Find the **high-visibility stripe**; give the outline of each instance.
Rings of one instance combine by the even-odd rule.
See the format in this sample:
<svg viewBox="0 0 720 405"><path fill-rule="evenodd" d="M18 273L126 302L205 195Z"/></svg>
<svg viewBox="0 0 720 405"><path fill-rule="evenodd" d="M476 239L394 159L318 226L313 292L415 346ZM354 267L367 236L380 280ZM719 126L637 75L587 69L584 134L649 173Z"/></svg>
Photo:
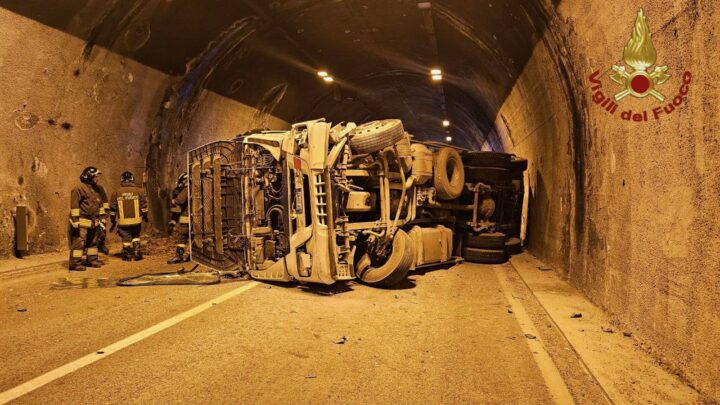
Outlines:
<svg viewBox="0 0 720 405"><path fill-rule="evenodd" d="M131 242L123 242L123 246L125 247L129 247L133 245L132 244Z"/></svg>
<svg viewBox="0 0 720 405"><path fill-rule="evenodd" d="M109 203L103 203L102 208L106 210L109 209L110 206Z"/></svg>
<svg viewBox="0 0 720 405"><path fill-rule="evenodd" d="M108 211L109 216L114 217L116 216L116 212L114 211Z"/></svg>
<svg viewBox="0 0 720 405"><path fill-rule="evenodd" d="M189 224L189 216L180 216L179 221L180 224Z"/></svg>
<svg viewBox="0 0 720 405"><path fill-rule="evenodd" d="M146 213L149 211L147 208L143 208L142 207L141 212Z"/></svg>
<svg viewBox="0 0 720 405"><path fill-rule="evenodd" d="M175 213L181 213L182 211L183 210L179 207L171 207L170 212Z"/></svg>
<svg viewBox="0 0 720 405"><path fill-rule="evenodd" d="M105 215L105 209L101 207L99 210L99 214L101 215Z"/></svg>
<svg viewBox="0 0 720 405"><path fill-rule="evenodd" d="M139 213L139 201L134 199L133 203L133 211L135 215L133 216L126 215L125 208L125 200L118 198L118 208L119 212L118 219L118 225L122 226L137 225L142 223L142 219Z"/></svg>
<svg viewBox="0 0 720 405"><path fill-rule="evenodd" d="M70 216L75 217L81 216L80 215L80 209L78 208L76 209L71 209L70 212Z"/></svg>
<svg viewBox="0 0 720 405"><path fill-rule="evenodd" d="M141 224L142 220L142 218L137 218L125 219L121 217L118 220L118 225L121 226L128 226Z"/></svg>
<svg viewBox="0 0 720 405"><path fill-rule="evenodd" d="M178 249L179 248L184 248L182 249L186 248L186 244L177 244Z"/></svg>
<svg viewBox="0 0 720 405"><path fill-rule="evenodd" d="M78 223L81 228L88 228L92 227L92 220L85 218L80 218Z"/></svg>
<svg viewBox="0 0 720 405"><path fill-rule="evenodd" d="M140 242L140 238L134 238L133 237L132 242Z"/></svg>
<svg viewBox="0 0 720 405"><path fill-rule="evenodd" d="M81 250L72 250L72 257L75 258L81 258L83 253L83 251Z"/></svg>
<svg viewBox="0 0 720 405"><path fill-rule="evenodd" d="M74 228L78 228L79 224L79 222L74 222L71 218L69 221L70 225Z"/></svg>
<svg viewBox="0 0 720 405"><path fill-rule="evenodd" d="M98 249L96 248L88 248L87 253L88 256L97 256L98 254Z"/></svg>

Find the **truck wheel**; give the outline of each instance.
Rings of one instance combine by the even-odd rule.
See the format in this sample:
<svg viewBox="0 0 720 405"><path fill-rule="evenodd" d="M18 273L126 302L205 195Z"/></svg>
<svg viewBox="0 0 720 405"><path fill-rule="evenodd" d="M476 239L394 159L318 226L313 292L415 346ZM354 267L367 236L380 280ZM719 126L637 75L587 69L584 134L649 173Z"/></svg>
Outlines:
<svg viewBox="0 0 720 405"><path fill-rule="evenodd" d="M392 251L385 263L378 267L373 267L366 253L358 262L358 268L357 273L359 278L365 283L373 286L384 287L390 287L396 285L405 279L415 257L415 250L410 237L405 231L398 230L393 238Z"/></svg>
<svg viewBox="0 0 720 405"><path fill-rule="evenodd" d="M505 249L506 253L510 255L514 255L518 254L522 252L521 240L520 239L515 237L510 237L505 243Z"/></svg>
<svg viewBox="0 0 720 405"><path fill-rule="evenodd" d="M467 166L465 169L466 175L468 182L474 183L479 182L492 184L501 183L509 183L511 180L511 174L508 169L491 167L481 167Z"/></svg>
<svg viewBox="0 0 720 405"><path fill-rule="evenodd" d="M505 248L506 238L506 234L499 232L492 233L482 233L478 234L468 233L465 236L465 242L464 246L473 248L486 249L500 250Z"/></svg>
<svg viewBox="0 0 720 405"><path fill-rule="evenodd" d="M503 263L507 260L507 256L504 250L495 250L474 248L468 247L464 247L462 253L463 253L463 257L466 261L474 263L491 264L496 264Z"/></svg>
<svg viewBox="0 0 720 405"><path fill-rule="evenodd" d="M474 152L468 152L463 155L463 162L468 165L472 166L487 167L493 167L509 169L511 164L511 155L504 153L485 151L476 151Z"/></svg>
<svg viewBox="0 0 720 405"><path fill-rule="evenodd" d="M465 180L465 172L463 164L459 154L455 149L449 148L440 148L433 156L434 176L434 185L439 198L445 200L451 200L459 197L463 191Z"/></svg>
<svg viewBox="0 0 720 405"><path fill-rule="evenodd" d="M405 132L401 120L396 119L381 120L368 122L357 127L351 132L350 145L353 151L359 154L372 153L393 145L404 138Z"/></svg>

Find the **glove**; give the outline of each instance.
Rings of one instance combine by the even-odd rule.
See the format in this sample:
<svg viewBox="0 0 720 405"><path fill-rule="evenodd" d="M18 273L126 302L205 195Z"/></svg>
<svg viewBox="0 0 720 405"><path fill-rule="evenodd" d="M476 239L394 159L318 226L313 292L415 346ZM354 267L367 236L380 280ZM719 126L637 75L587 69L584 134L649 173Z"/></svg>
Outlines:
<svg viewBox="0 0 720 405"><path fill-rule="evenodd" d="M177 224L175 220L171 220L168 224L168 234L171 235L174 231L176 224Z"/></svg>
<svg viewBox="0 0 720 405"><path fill-rule="evenodd" d="M106 230L106 222L105 220L101 220L99 221L98 222L98 227L104 231Z"/></svg>
<svg viewBox="0 0 720 405"><path fill-rule="evenodd" d="M78 229L79 227L79 218L75 217L71 217L69 221L71 225L74 229Z"/></svg>

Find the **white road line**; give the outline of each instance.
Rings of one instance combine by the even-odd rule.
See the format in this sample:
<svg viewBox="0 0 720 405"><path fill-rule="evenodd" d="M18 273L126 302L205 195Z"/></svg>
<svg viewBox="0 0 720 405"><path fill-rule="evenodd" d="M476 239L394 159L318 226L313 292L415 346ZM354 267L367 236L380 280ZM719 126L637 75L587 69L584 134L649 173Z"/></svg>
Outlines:
<svg viewBox="0 0 720 405"><path fill-rule="evenodd" d="M238 288L230 291L162 322L94 352L44 374L0 394L0 405L7 403L39 388L53 381L63 377L77 370L100 360L131 345L173 326L214 306L249 290L259 284L253 281Z"/></svg>
<svg viewBox="0 0 720 405"><path fill-rule="evenodd" d="M534 358L539 368L550 394L556 404L575 404L574 400L557 367L547 352L532 321L521 302L514 297L512 293L512 288L506 274L507 268L497 265L494 269L502 291L506 299L511 306L523 333L535 336L535 339L526 339L529 347L535 353Z"/></svg>

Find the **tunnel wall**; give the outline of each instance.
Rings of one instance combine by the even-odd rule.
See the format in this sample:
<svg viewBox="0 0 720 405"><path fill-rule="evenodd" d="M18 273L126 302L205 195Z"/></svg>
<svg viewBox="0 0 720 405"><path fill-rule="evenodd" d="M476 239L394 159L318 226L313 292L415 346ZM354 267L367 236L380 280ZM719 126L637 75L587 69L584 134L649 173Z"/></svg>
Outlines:
<svg viewBox="0 0 720 405"><path fill-rule="evenodd" d="M713 71L720 52L715 23L720 20L720 5L715 2L587 2L563 1L516 85L497 115L496 123L508 150L529 158L530 211L528 233L529 251L545 260L596 303L614 316L617 330L628 331L664 364L710 398L720 400L720 315L720 204L717 199L720 188L720 113L720 91ZM613 64L623 64L623 49L630 36L637 10L644 5L660 65L668 65L672 78L656 88L667 96L667 101L627 98L620 101L615 115L592 101L597 90L610 97L622 89L606 75ZM654 120L651 109L667 105L679 93L686 70L692 74L688 95L672 113ZM648 111L648 121L634 122L621 119L622 111ZM591 73L599 70L602 88L592 91Z"/></svg>
<svg viewBox="0 0 720 405"><path fill-rule="evenodd" d="M0 161L0 259L14 254L14 210L17 204L27 205L31 213L30 249L32 254L67 249L67 233L70 190L79 182L78 176L84 167L94 165L103 171L101 182L110 193L124 170L134 171L137 179L142 179L149 147L168 86L177 79L96 46L87 60L82 55L84 42L77 38L0 8L0 109L3 117L0 121L0 144L5 155ZM250 128L257 110L208 91L202 91L185 143L170 160L184 162L184 152L189 148L220 138L229 138ZM280 127L288 124L269 116L264 119L269 125Z"/></svg>

